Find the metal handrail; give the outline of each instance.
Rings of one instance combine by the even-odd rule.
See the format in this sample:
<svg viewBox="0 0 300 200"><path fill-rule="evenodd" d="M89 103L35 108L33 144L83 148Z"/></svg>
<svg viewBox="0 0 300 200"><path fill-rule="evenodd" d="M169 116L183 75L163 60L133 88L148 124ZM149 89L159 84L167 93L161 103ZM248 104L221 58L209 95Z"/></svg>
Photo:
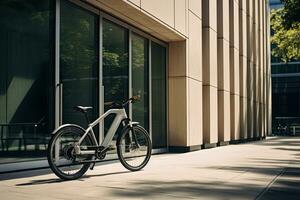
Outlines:
<svg viewBox="0 0 300 200"><path fill-rule="evenodd" d="M42 117L38 122L32 123L13 123L3 124L5 123L0 124L1 129L0 127L1 133L0 138L1 142L2 150L4 149L4 141L13 140L19 140L19 150L21 147L21 143L23 142L25 146L24 147L26 151L26 141L24 140L32 139L36 141L40 138L40 134L37 134L37 128L43 126L47 123L43 122L45 118L46 117ZM3 134L7 131L4 131L4 127L8 127L7 128L10 133L9 129L13 127L19 127L21 128L22 136L17 136L14 134L10 135ZM33 135L30 136L32 137L26 137L26 135L28 136L30 135L27 135L26 131L28 127L31 128L33 128Z"/></svg>

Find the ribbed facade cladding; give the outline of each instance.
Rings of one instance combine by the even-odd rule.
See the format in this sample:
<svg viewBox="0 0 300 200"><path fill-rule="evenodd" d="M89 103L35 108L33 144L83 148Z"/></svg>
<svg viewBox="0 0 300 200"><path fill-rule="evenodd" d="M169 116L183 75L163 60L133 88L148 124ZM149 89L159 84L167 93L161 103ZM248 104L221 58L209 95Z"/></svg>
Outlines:
<svg viewBox="0 0 300 200"><path fill-rule="evenodd" d="M260 139L271 133L271 85L269 45L269 25L268 2L259 0L169 0L165 1L155 0L130 0L126 1L90 0L89 1L109 11L113 14L149 33L169 43L168 88L168 139L170 149L190 150L249 140ZM131 9L124 9L125 5Z"/></svg>

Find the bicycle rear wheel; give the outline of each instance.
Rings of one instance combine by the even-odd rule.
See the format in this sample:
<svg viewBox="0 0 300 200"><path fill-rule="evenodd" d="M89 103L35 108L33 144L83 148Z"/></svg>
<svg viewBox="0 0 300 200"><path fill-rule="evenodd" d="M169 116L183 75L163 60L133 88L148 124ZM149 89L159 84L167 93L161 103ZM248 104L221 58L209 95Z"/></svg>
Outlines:
<svg viewBox="0 0 300 200"><path fill-rule="evenodd" d="M60 129L53 136L49 142L48 149L48 157L47 155L49 165L53 172L60 178L66 180L71 180L76 179L80 177L89 169L90 163L82 163L82 161L92 160L93 155L75 155L74 150L74 146L80 139L84 133L83 129L74 125L69 125L71 126L66 126ZM81 144L83 146L92 146L92 141L89 135L87 135Z"/></svg>
<svg viewBox="0 0 300 200"><path fill-rule="evenodd" d="M151 156L152 146L151 141L149 135L146 130L142 127L138 125L136 125L131 128L127 128L119 137L117 141L117 150L119 159L123 166L129 170L133 171L137 171L145 167L149 160Z"/></svg>

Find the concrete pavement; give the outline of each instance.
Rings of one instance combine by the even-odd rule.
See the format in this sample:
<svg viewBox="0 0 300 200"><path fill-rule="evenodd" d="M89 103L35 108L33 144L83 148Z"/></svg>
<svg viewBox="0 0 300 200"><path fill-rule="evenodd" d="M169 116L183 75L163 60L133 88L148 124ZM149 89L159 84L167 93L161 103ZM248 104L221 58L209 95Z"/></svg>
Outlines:
<svg viewBox="0 0 300 200"><path fill-rule="evenodd" d="M93 171L89 170L83 178L73 181L61 181L47 169L5 174L0 175L0 200L38 199L106 199L219 199L300 199L300 137L271 137L266 140L244 144L226 146L182 154L168 154L154 155L144 170L137 172L129 172L118 162L97 166Z"/></svg>

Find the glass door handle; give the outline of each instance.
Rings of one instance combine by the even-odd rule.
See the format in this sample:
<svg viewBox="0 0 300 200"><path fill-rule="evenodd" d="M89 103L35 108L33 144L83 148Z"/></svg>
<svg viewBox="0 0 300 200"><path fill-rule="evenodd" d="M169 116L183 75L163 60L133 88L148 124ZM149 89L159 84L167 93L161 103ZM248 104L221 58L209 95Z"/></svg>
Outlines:
<svg viewBox="0 0 300 200"><path fill-rule="evenodd" d="M63 112L62 114L63 107L62 104L63 106L63 83L61 82L57 84L57 86L59 89L59 123L61 126L62 122L62 116Z"/></svg>
<svg viewBox="0 0 300 200"><path fill-rule="evenodd" d="M100 102L99 107L99 116L103 114L104 112L104 86L102 85L100 85L100 98L99 96L100 101L99 104ZM99 124L100 131L99 138L99 144L101 144L104 137L104 124L102 120Z"/></svg>

